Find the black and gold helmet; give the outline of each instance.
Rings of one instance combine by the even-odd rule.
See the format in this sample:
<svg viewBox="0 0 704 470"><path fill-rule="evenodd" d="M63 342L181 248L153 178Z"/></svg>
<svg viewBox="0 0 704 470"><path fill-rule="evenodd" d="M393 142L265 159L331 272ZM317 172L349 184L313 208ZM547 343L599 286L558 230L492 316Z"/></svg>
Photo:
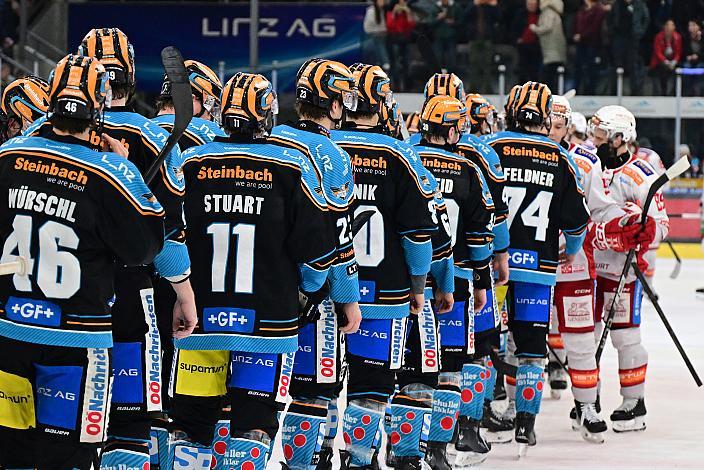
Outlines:
<svg viewBox="0 0 704 470"><path fill-rule="evenodd" d="M436 95L427 100L424 104L420 116L420 132L424 134L432 133L440 129L448 129L454 127L461 133L465 132L468 125L467 110L464 103L454 97L441 95Z"/></svg>
<svg viewBox="0 0 704 470"><path fill-rule="evenodd" d="M194 60L186 60L184 63L189 75L189 79L193 92L201 101L204 109L208 111L211 115L218 117L221 103L220 99L222 92L222 83L214 71L207 66Z"/></svg>
<svg viewBox="0 0 704 470"><path fill-rule="evenodd" d="M407 129L410 134L415 134L420 132L420 114L417 110L407 116L405 124Z"/></svg>
<svg viewBox="0 0 704 470"><path fill-rule="evenodd" d="M239 72L228 81L223 89L221 98L222 108L222 120L223 126L229 133L242 133L251 134L262 131L268 133L273 126L273 116L278 113L278 100L271 84L263 75Z"/></svg>
<svg viewBox="0 0 704 470"><path fill-rule="evenodd" d="M106 70L100 61L95 58L77 55L68 55L59 62L50 77L50 83L48 114L49 118L56 115L75 119L97 121L100 116L101 108L110 94L110 89Z"/></svg>
<svg viewBox="0 0 704 470"><path fill-rule="evenodd" d="M463 102L465 101L465 93L463 83L459 77L453 73L436 73L426 83L424 91L425 100L438 95L451 96Z"/></svg>
<svg viewBox="0 0 704 470"><path fill-rule="evenodd" d="M536 82L527 82L521 88L516 99L514 107L514 119L520 123L538 125L542 125L549 121L552 105L552 95L548 86L542 83Z"/></svg>
<svg viewBox="0 0 704 470"><path fill-rule="evenodd" d="M0 119L7 120L13 118L17 119L24 127L43 116L46 112L49 105L48 88L48 83L39 77L29 76L15 80L5 87L0 104Z"/></svg>
<svg viewBox="0 0 704 470"><path fill-rule="evenodd" d="M511 90L507 96L504 105L504 118L505 122L508 127L513 127L515 120L515 105L519 94L522 88L522 85L518 84L513 86Z"/></svg>
<svg viewBox="0 0 704 470"><path fill-rule="evenodd" d="M481 131L481 124L486 121L490 128L494 125L494 116L491 104L481 95L477 93L471 93L466 96L465 104L467 108L471 128L470 132L475 133Z"/></svg>
<svg viewBox="0 0 704 470"><path fill-rule="evenodd" d="M320 108L329 109L333 101L339 97L345 109L355 112L357 108L358 93L355 87L355 80L349 69L343 63L317 58L309 60L302 65L297 74L296 85L296 98L297 102L307 103Z"/></svg>
<svg viewBox="0 0 704 470"><path fill-rule="evenodd" d="M127 37L119 28L96 28L87 33L78 49L78 55L93 57L97 58L103 65L113 86L126 86L131 88L135 87L135 75L134 50Z"/></svg>
<svg viewBox="0 0 704 470"><path fill-rule="evenodd" d="M393 94L390 85L390 79L384 70L380 67L376 65L372 65L356 63L349 68L354 78L356 87L358 94L358 102L356 112L367 113L381 113L383 107L388 109L392 106L393 98Z"/></svg>

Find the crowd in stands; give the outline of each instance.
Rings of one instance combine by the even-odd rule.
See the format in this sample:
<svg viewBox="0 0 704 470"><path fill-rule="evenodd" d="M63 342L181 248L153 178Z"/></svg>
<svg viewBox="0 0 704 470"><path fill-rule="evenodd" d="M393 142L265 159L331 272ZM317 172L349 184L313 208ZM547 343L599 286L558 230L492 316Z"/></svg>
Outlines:
<svg viewBox="0 0 704 470"><path fill-rule="evenodd" d="M702 25L704 17L704 0L371 0L364 19L364 52L366 61L382 64L393 77L398 89L413 91L421 85L415 77L425 77L428 59L421 42L429 42L442 68L465 77L465 87L484 93L497 92L497 68L501 63L507 67L507 83L523 82L529 79L541 80L557 91L558 70L565 69L565 89L574 88L581 94L616 94L616 69L624 68L624 94L674 95L675 68L704 68ZM683 82L685 95L701 95L704 77L686 74Z"/></svg>

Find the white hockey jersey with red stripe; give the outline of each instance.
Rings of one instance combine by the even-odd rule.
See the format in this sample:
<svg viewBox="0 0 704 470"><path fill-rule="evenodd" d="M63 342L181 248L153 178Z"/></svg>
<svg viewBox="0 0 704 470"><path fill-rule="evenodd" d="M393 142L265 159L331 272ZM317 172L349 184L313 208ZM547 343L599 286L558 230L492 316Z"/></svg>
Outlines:
<svg viewBox="0 0 704 470"><path fill-rule="evenodd" d="M605 169L602 174L606 194L610 196L622 207L631 201L642 208L650 186L658 178L658 172L647 162L632 154L628 162L615 169ZM595 251L595 258L597 275L618 281L626 258L626 253L619 253L611 250ZM669 220L666 212L664 197L662 191L658 191L655 195L647 214L655 220L656 226L655 238L649 248L655 248L666 238L669 230ZM645 260L652 264L655 253L653 249L645 256ZM635 276L631 270L626 282L635 281Z"/></svg>
<svg viewBox="0 0 704 470"><path fill-rule="evenodd" d="M617 202L606 194L603 182L601 164L592 147L582 144L577 145L570 145L570 155L579 169L581 180L585 195L586 202L591 214L590 222L606 222L625 214ZM575 281L595 278L594 248L589 241L591 237L587 236L587 241L575 257L573 262L560 265L557 272L557 282ZM561 235L560 245L564 245L564 239Z"/></svg>

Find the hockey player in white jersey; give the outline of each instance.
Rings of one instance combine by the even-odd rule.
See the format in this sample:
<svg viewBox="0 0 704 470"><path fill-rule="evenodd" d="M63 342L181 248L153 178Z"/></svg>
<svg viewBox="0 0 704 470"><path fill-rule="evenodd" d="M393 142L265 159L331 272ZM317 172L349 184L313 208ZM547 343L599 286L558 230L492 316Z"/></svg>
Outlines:
<svg viewBox="0 0 704 470"><path fill-rule="evenodd" d="M646 197L649 187L658 175L654 168L648 163L639 159L628 150L628 143L634 141L636 134L636 123L633 114L623 107L614 105L600 108L590 121L589 130L603 169L603 181L606 192L625 210L638 214ZM623 402L610 416L615 432L644 430L646 410L644 401L645 383L648 354L641 342L640 332L642 288L631 269L617 306L611 333L612 344L618 352L620 385ZM662 240L667 236L669 225L662 194L658 190L649 209L647 223L638 236L638 245L615 247L595 252L597 279L596 318L607 316L626 258L626 252L631 248L638 248L638 265L645 271L648 263L644 258L649 246ZM604 240L611 245L607 232L603 236L597 233L597 241Z"/></svg>
<svg viewBox="0 0 704 470"><path fill-rule="evenodd" d="M588 141L587 128L587 119L582 113L571 111L570 120L567 133L565 140L569 143L570 147L569 150L571 150L573 146L581 144L591 149L593 145Z"/></svg>
<svg viewBox="0 0 704 470"><path fill-rule="evenodd" d="M616 201L606 194L602 180L601 163L590 145L570 145L570 155L578 168L591 218L590 228L584 244L572 263L562 263L557 272L557 283L555 289L554 315L549 342L556 353L564 352L561 361L569 360L569 371L575 403L571 416L573 420L573 429L578 430L587 441L603 443L603 434L607 429L606 424L599 415L598 388L599 371L595 360L594 321L595 277L594 250L612 249L618 251L640 244L642 235L638 222L640 217L622 209ZM551 137L560 143L570 127L571 108L567 100L562 96L553 98Z"/></svg>

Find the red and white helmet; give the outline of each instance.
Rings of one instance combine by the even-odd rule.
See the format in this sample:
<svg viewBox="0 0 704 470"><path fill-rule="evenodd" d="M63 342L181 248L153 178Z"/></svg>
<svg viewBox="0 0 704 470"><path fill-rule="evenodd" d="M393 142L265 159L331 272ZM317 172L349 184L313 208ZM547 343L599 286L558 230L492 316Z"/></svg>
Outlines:
<svg viewBox="0 0 704 470"><path fill-rule="evenodd" d="M572 110L568 99L561 95L553 95L553 101L551 111L551 117L559 117L565 119L566 125L570 125Z"/></svg>
<svg viewBox="0 0 704 470"><path fill-rule="evenodd" d="M636 130L636 121L634 115L623 106L615 105L609 105L601 108L594 114L589 123L589 132L593 135L596 130L600 129L606 132L608 140L614 138L617 134L621 134L624 142L628 143L634 141L637 135Z"/></svg>

